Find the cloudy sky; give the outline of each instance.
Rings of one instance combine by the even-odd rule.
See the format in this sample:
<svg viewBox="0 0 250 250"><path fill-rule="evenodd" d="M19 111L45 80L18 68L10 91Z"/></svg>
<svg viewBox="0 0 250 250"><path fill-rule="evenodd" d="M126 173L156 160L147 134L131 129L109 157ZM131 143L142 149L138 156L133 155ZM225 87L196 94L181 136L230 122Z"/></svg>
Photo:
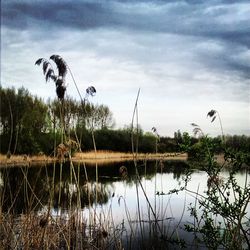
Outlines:
<svg viewBox="0 0 250 250"><path fill-rule="evenodd" d="M87 87L91 85L96 86L97 94L92 100L94 103L107 104L113 113L117 129L130 124L137 92L140 87L139 108L139 122L145 131L150 131L153 126L157 128L159 134L170 136L177 130L192 132L191 122L200 124L205 133L212 135L221 134L218 119L211 124L206 115L209 110L214 109L219 111L226 134L250 134L250 1L210 0L197 1L193 0L180 1L118 0L70 0L3 0L1 8L1 86L6 87L13 86L17 88L23 86L33 94L45 99L55 97L55 88L53 83L45 83L41 68L33 64L40 57L48 58L55 53L61 55L68 64L83 95ZM67 94L79 99L70 75L67 75Z"/></svg>

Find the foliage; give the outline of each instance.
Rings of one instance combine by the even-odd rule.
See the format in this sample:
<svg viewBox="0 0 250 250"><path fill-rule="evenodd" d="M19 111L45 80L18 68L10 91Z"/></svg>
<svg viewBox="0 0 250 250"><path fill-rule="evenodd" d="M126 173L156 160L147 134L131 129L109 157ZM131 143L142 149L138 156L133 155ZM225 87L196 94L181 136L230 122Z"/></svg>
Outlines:
<svg viewBox="0 0 250 250"><path fill-rule="evenodd" d="M15 88L9 89L4 89L0 88L1 102L1 152L5 152L9 151L12 153L37 153L42 150L39 145L39 141L43 132L46 128L45 119L47 112L47 107L42 101L42 100L36 97L32 97L26 89L22 88L18 89L16 93Z"/></svg>
<svg viewBox="0 0 250 250"><path fill-rule="evenodd" d="M248 163L248 152L234 150L221 140L215 140L207 136L200 130L202 136L196 144L190 147L190 141L186 141L186 144L182 147L187 149L187 151L194 161L199 162L200 167L208 174L207 187L205 194L201 194L190 190L186 190L196 195L196 200L194 204L190 204L190 215L194 218L194 222L185 226L187 231L193 232L198 242L204 242L209 249L216 249L220 247L228 249L241 249L250 248L250 239L248 231L249 215L246 211L250 201L250 184L246 178L245 183L241 183L237 182L235 175L238 171L245 171L247 176L246 164ZM224 155L224 163L219 163L216 159L216 155L219 147ZM229 172L229 178L221 178L221 172L226 168ZM198 124L194 127L199 129Z"/></svg>
<svg viewBox="0 0 250 250"><path fill-rule="evenodd" d="M6 154L8 150L13 154L35 154L41 151L47 154L53 153L54 139L59 143L59 137L61 126L61 103L57 100L49 100L45 104L43 100L31 95L26 89L22 88L16 90L13 88L8 88L6 89L0 88L1 112L0 114L1 118L1 152ZM68 135L70 135L74 138L76 134L75 131L79 133L78 136L82 138L85 130L93 126L100 129L112 127L114 123L112 114L108 107L104 105L94 105L90 103L86 103L84 104L68 97L64 99L64 113L65 129Z"/></svg>
<svg viewBox="0 0 250 250"><path fill-rule="evenodd" d="M193 144L189 144L191 145L185 150L188 152L188 156L189 160L199 161L202 165L203 163L203 161L206 160L207 151L210 150L208 151L212 154L218 154L222 148L221 140L216 138L211 138L207 136L205 136L201 138L200 137L199 141Z"/></svg>

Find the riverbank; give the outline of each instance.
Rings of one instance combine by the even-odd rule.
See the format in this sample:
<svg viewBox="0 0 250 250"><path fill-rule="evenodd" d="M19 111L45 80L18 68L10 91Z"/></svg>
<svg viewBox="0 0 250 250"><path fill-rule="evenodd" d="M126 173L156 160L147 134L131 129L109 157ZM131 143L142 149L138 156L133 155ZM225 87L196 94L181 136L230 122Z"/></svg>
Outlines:
<svg viewBox="0 0 250 250"><path fill-rule="evenodd" d="M140 153L136 154L128 153L117 152L107 151L98 151L96 152L92 151L87 152L74 153L72 157L72 161L76 163L105 163L125 161L130 161L135 159L140 160L187 160L187 154L183 153L153 153L155 154L147 153ZM52 157L44 155L29 156L27 155L14 155L9 158L5 155L0 154L0 167L15 166L38 165L57 162L61 160L56 157Z"/></svg>

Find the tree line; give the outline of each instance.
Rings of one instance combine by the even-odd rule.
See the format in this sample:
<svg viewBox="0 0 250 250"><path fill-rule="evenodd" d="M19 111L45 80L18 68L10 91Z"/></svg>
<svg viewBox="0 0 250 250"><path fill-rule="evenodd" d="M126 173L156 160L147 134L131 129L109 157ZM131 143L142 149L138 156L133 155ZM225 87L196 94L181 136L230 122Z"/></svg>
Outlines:
<svg viewBox="0 0 250 250"><path fill-rule="evenodd" d="M58 99L44 101L36 96L31 95L28 90L22 87L18 89L12 88L4 88L0 87L0 99L1 103L0 118L0 152L4 154L8 153L13 154L37 154L41 152L47 155L53 154L54 150L63 140L62 136L65 134L79 145L77 150L86 151L93 150L95 145L97 150L109 150L123 152L131 152L132 149L131 144L132 133L135 133L134 137L135 145L138 140L138 151L146 153L158 152L162 153L167 152L178 152L182 151L182 146L188 133L175 132L173 137L166 137L158 135L155 127L149 132L144 132L140 127L132 131L131 126L126 126L121 129L114 129L114 119L111 111L108 106L104 105L93 104L88 101L78 101L70 97L66 97L62 100ZM236 150L240 149L249 152L250 150L250 137L243 135L241 136L235 135L233 136L226 136L225 143L230 147ZM195 149L199 144L199 139L191 136L191 142ZM211 139L216 143L220 144L220 137ZM220 150L220 146L218 147L218 153Z"/></svg>
<svg viewBox="0 0 250 250"><path fill-rule="evenodd" d="M61 142L62 132L62 122L65 132L74 140L79 137L80 145L84 143L86 135L90 129L108 129L114 126L114 121L112 113L108 107L104 105L93 104L89 102L83 103L68 97L63 100L63 107L61 100L57 99L44 101L36 96L31 95L28 90L22 87L16 90L15 88L5 88L0 87L0 99L1 103L0 122L0 136L1 144L0 153L23 154L35 154L42 152L46 154L50 154L54 151L54 147Z"/></svg>

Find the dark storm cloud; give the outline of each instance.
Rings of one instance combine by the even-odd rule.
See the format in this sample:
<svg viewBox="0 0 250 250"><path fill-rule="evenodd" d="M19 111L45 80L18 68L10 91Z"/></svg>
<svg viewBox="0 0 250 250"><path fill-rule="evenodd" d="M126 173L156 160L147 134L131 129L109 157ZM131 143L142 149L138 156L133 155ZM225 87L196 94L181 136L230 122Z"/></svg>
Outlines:
<svg viewBox="0 0 250 250"><path fill-rule="evenodd" d="M247 52L250 46L250 6L249 1L232 1L224 0L198 1L194 0L178 1L154 1L146 0L142 1L134 0L121 1L116 0L110 1L58 1L54 0L48 1L34 1L30 0L18 1L9 0L2 3L2 24L9 29L34 29L46 32L52 32L66 28L78 30L82 31L91 29L104 28L119 30L123 29L148 34L163 33L196 38L198 43L201 39L216 42L222 42L224 47L223 52L207 50L204 47L202 53L197 52L201 60L210 67L219 70L233 70L244 76L249 75L249 70L250 64L236 56L238 52L238 47L242 48L241 53Z"/></svg>
<svg viewBox="0 0 250 250"><path fill-rule="evenodd" d="M137 30L174 33L188 35L208 36L226 38L234 38L235 31L244 36L249 35L249 18L244 21L238 22L237 17L231 16L236 21L231 25L226 25L223 23L218 23L218 19L224 15L230 14L230 6L234 6L236 2L238 6L246 1L157 1L73 1L13 1L9 0L2 4L2 19L4 25L14 28L25 28L28 26L37 25L41 28L48 25L55 26L59 26L81 29L85 29L103 27L127 28ZM237 28L241 24L241 31Z"/></svg>
<svg viewBox="0 0 250 250"><path fill-rule="evenodd" d="M109 10L108 8L96 3L64 2L63 1L57 2L53 1L49 2L44 1L40 2L22 2L18 2L6 3L2 5L3 24L12 28L26 28L29 26L37 25L41 25L40 28L46 28L46 26L72 27L80 29L90 28L94 28L99 27L103 25L108 25L114 22L109 14Z"/></svg>

